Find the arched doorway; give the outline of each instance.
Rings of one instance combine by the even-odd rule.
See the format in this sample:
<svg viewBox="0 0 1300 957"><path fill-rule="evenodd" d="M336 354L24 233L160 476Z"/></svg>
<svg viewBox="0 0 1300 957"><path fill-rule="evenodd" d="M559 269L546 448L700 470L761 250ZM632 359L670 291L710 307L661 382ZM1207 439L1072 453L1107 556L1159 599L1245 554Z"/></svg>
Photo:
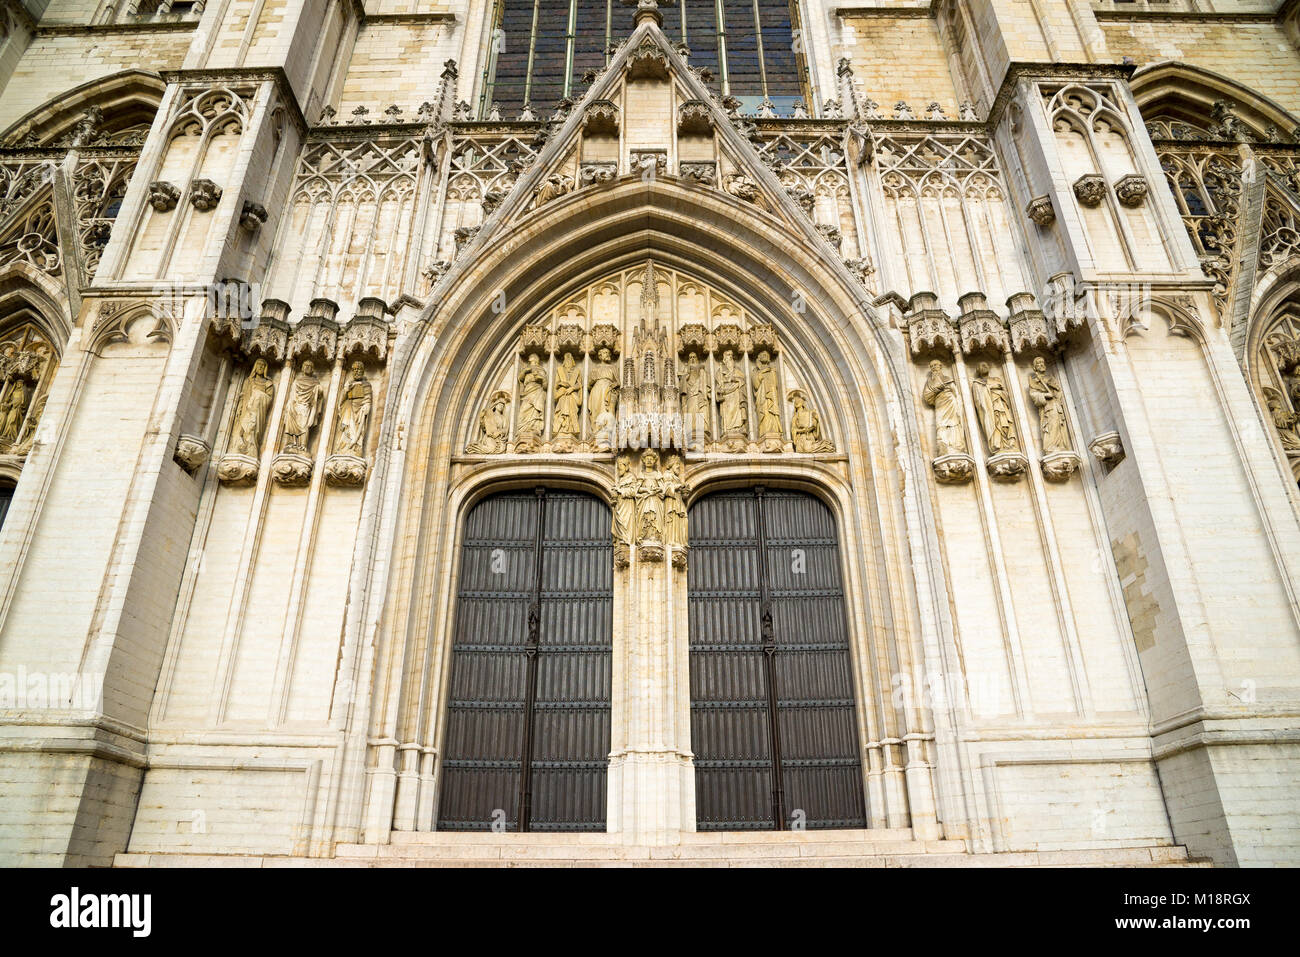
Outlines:
<svg viewBox="0 0 1300 957"><path fill-rule="evenodd" d="M443 754L438 827L442 830L600 831L605 829L607 764L610 745L612 598L613 567L609 507L596 496L578 491L538 488L497 493L475 504L466 517L462 547Z"/></svg>
<svg viewBox="0 0 1300 957"><path fill-rule="evenodd" d="M854 686L841 582L837 531L833 513L816 497L796 490L755 487L710 493L693 504L689 514L691 560L688 575L692 750L695 756L696 816L698 830L817 828L862 828L866 823Z"/></svg>

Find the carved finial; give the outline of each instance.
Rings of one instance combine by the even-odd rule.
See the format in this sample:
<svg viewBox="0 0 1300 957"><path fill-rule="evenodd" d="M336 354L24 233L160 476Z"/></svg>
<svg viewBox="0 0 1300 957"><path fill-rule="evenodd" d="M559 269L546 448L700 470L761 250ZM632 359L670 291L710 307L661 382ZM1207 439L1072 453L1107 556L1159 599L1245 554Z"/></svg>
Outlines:
<svg viewBox="0 0 1300 957"><path fill-rule="evenodd" d="M654 0L638 0L635 18L635 22L638 26L646 20L651 20L658 26L662 27L662 14L660 13L658 3Z"/></svg>

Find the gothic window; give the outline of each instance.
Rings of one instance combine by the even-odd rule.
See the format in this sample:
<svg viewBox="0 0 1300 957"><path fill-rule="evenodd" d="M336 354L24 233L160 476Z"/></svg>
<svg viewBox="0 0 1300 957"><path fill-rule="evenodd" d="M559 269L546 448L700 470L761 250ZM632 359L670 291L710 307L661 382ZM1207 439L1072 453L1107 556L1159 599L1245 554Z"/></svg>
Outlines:
<svg viewBox="0 0 1300 957"><path fill-rule="evenodd" d="M583 90L583 74L603 67L613 54L613 46L633 33L635 8L616 0L495 0L495 27L490 41L479 106L481 115L488 116L495 104L504 118L515 117L527 107L538 117L549 114L563 97L577 97ZM768 98L778 115L791 115L806 98L805 67L802 58L797 4L784 0L665 0L660 5L665 35L689 47L691 66L709 68L722 93L739 97L746 112L753 112Z"/></svg>
<svg viewBox="0 0 1300 957"><path fill-rule="evenodd" d="M0 528L3 528L4 522L12 500L14 488L11 484L5 483L0 485Z"/></svg>

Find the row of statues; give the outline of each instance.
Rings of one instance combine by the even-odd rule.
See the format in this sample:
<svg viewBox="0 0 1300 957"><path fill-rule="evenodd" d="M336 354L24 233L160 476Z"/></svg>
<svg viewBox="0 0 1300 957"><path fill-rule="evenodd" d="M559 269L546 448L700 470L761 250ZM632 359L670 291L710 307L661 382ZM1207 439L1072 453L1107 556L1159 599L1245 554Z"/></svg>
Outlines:
<svg viewBox="0 0 1300 957"><path fill-rule="evenodd" d="M781 396L777 371L769 351L759 351L747 378L733 350L725 350L713 376L697 352L690 352L679 380L680 413L695 447L703 447L713 442L713 405L717 408L718 442L740 452L750 438L750 398L757 427L754 433L760 443L783 443L785 434L780 411ZM618 367L609 348L601 348L591 365L584 394L583 370L570 351L556 364L550 436L558 448L574 447L582 434L586 411L586 431L599 451L614 448L620 390ZM518 406L514 430L516 447L523 451L537 449L546 433L549 377L538 353L530 353L518 373ZM789 440L795 452L814 453L834 451L834 445L824 437L819 414L812 408L804 391L795 389L789 392ZM509 393L502 390L493 393L479 419L477 435L467 444L466 451L474 455L506 452L509 439Z"/></svg>
<svg viewBox="0 0 1300 957"><path fill-rule="evenodd" d="M275 385L268 373L266 359L258 358L242 384L227 452L256 459L259 455L274 401ZM311 360L304 360L291 381L283 415L283 452L308 455L310 438L320 422L325 402L326 386ZM366 376L364 363L358 360L351 364L348 380L339 399L332 454L364 458L367 433L373 404L373 390Z"/></svg>
<svg viewBox="0 0 1300 957"><path fill-rule="evenodd" d="M1011 400L999 371L986 362L979 362L970 386L977 417L990 454L1021 451ZM923 401L935 411L936 449L938 457L968 453L961 398L953 375L939 359L931 360L923 392ZM1072 452L1066 418L1063 393L1058 379L1050 374L1042 357L1036 357L1033 362L1028 381L1028 394L1039 413L1042 453Z"/></svg>
<svg viewBox="0 0 1300 957"><path fill-rule="evenodd" d="M688 490L683 459L679 454L669 454L662 459L655 449L641 451L636 467L630 453L622 453L616 458L612 526L616 566L627 567L632 547L636 546L638 558L658 562L668 552L675 567L685 567L687 545L687 521L686 498Z"/></svg>

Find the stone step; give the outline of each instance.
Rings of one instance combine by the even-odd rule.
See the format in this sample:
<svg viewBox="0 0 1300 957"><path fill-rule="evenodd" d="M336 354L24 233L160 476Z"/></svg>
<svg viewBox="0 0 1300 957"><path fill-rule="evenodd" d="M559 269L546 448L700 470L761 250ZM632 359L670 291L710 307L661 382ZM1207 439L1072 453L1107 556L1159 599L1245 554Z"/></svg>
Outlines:
<svg viewBox="0 0 1300 957"><path fill-rule="evenodd" d="M575 859L571 857L495 859L440 857L422 858L389 856L354 857L342 856L331 859L270 856L151 854L118 854L114 865L120 867L422 867L451 868L518 867L843 867L867 868L906 867L1126 867L1198 868L1210 866L1206 862L1188 861L1182 848L1123 848L1110 850L1030 851L983 854L947 853L798 857L760 855L736 858L712 857L664 857L604 859Z"/></svg>

